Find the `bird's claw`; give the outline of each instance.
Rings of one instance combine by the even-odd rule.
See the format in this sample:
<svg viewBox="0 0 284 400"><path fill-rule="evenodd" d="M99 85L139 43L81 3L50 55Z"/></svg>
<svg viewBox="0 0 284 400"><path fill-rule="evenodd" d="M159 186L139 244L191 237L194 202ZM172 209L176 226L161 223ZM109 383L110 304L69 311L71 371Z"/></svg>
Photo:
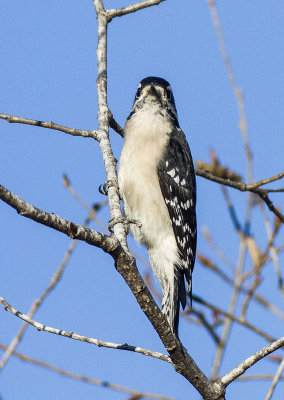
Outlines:
<svg viewBox="0 0 284 400"><path fill-rule="evenodd" d="M109 180L102 185L100 185L98 189L101 194L107 196L108 196L108 191L109 187L113 186L117 188L118 190L118 185L116 181Z"/></svg>
<svg viewBox="0 0 284 400"><path fill-rule="evenodd" d="M107 181L105 184L101 185L100 185L98 189L101 194L107 196L108 194L108 188Z"/></svg>
<svg viewBox="0 0 284 400"><path fill-rule="evenodd" d="M116 224L120 223L124 224L125 229L127 233L129 232L130 228L130 224L137 224L140 228L142 225L140 221L135 219L122 217L118 217L116 218L111 218L108 225L108 228L110 232L113 232L113 228Z"/></svg>

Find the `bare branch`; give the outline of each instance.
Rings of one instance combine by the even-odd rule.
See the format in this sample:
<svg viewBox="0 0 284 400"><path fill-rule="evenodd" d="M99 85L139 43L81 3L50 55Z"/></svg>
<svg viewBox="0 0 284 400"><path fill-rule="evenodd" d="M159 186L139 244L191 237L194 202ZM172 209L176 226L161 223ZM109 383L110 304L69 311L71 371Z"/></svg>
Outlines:
<svg viewBox="0 0 284 400"><path fill-rule="evenodd" d="M98 139L104 162L107 180L110 183L108 193L111 220L117 221L121 220L122 216L120 205L120 200L118 188L116 168L116 161L113 154L109 139L109 126L112 116L109 110L107 102L107 23L108 25L107 13L104 8L102 0L93 0L94 5L98 21L98 34L97 57L97 65L98 73L97 82L98 104L98 114L99 128ZM114 226L114 234L119 241L126 252L129 251L127 246L125 229L123 223L117 222Z"/></svg>
<svg viewBox="0 0 284 400"><path fill-rule="evenodd" d="M64 132L73 136L77 136L88 137L98 140L97 137L97 131L76 129L57 124L53 122L45 122L37 120L29 119L12 115L8 115L6 114L0 113L0 119L3 119L10 123L15 123L26 124L60 131Z"/></svg>
<svg viewBox="0 0 284 400"><path fill-rule="evenodd" d="M233 204L230 198L227 187L223 185L221 187L224 198L226 202L231 219L235 229L240 236L243 234L242 228L238 218L237 213Z"/></svg>
<svg viewBox="0 0 284 400"><path fill-rule="evenodd" d="M134 4L130 5L126 7L118 9L112 9L106 10L107 12L108 18L108 22L110 22L112 18L113 18L121 16L138 11L139 10L155 5L157 5L166 0L147 0Z"/></svg>
<svg viewBox="0 0 284 400"><path fill-rule="evenodd" d="M258 380L269 380L269 381L273 380L274 376L273 375L265 374L258 374L256 375L249 375L241 376L237 378L237 381L241 381ZM284 377L280 377L280 380L283 381L284 381Z"/></svg>
<svg viewBox="0 0 284 400"><path fill-rule="evenodd" d="M52 278L49 284L39 298L35 300L28 314L28 318L32 318L35 313L47 297L59 282L71 256L79 240L74 240L70 244L66 253L63 260L58 269ZM18 332L9 345L6 350L4 354L0 363L0 371L1 371L16 348L18 344L21 340L27 326L28 326L28 322L24 322ZM88 225L92 216L96 214L94 209L89 209L89 215L84 223L84 228Z"/></svg>
<svg viewBox="0 0 284 400"><path fill-rule="evenodd" d="M66 253L64 257L63 261L54 275L51 281L40 297L34 301L28 315L29 318L33 318L32 317L48 295L54 288L60 280L64 270L71 255L74 249L78 242L77 239L70 244ZM14 351L16 347L21 340L28 323L24 322L16 335L7 348L2 358L0 365L0 371L1 371L10 357Z"/></svg>
<svg viewBox="0 0 284 400"><path fill-rule="evenodd" d="M137 269L135 262L132 256L121 249L116 256L116 268L130 288L142 310L146 315L158 334L166 349L170 355L171 360L176 371L185 377L199 392L203 396L204 400L224 400L224 393L222 385L218 382L213 383L209 381L190 356L177 337L173 333L164 314L160 310L150 293Z"/></svg>
<svg viewBox="0 0 284 400"><path fill-rule="evenodd" d="M12 354L21 360L52 371L66 377L76 380L84 382L90 384L103 387L107 389L110 389L130 394L134 396L138 396L142 399L143 398L155 399L160 400L178 400L173 398L161 395L142 392L119 385L104 381L94 378L77 374L58 367L49 363L36 359L24 354L14 351ZM0 344L0 348L5 350L9 348L1 343Z"/></svg>
<svg viewBox="0 0 284 400"><path fill-rule="evenodd" d="M219 314L223 315L228 318L229 318L233 321L234 321L256 333L264 338L268 341L271 342L275 341L275 338L274 338L265 332L259 329L245 320L243 320L217 307L206 301L195 295L193 295L193 300L201 304L218 313Z"/></svg>
<svg viewBox="0 0 284 400"><path fill-rule="evenodd" d="M136 298L142 310L147 316L154 327L170 355L171 360L176 371L184 376L201 393L205 400L218 400L224 399L224 388L218 383L211 383L188 354L172 331L165 317L160 310L152 297L138 271L134 259L130 254L127 245L124 224L117 222L114 227L114 234L121 244L121 247L113 236L106 236L79 226L54 215L46 213L34 207L23 201L1 186L0 193L2 199L15 208L22 214L44 224L67 234L73 238L79 239L100 247L111 254L115 260L115 264L118 271L122 276ZM99 128L97 135L106 169L107 180L109 184L109 189L108 193L109 199L111 219L118 220L121 215L120 202L117 183L116 166L109 140L109 131L110 115L107 103L107 87L106 83L107 71L107 15L101 0L93 0L98 19L98 45L97 49L98 67L97 89L98 93L98 112ZM74 339L88 341L92 339L70 332L64 332L43 325L33 321L35 326L39 329L69 337ZM12 308L2 299L6 308L28 322L25 315ZM107 344L93 339L95 345L105 345ZM126 345L114 345L121 349L126 349ZM137 351L136 347L131 351ZM113 347L113 343L108 346Z"/></svg>
<svg viewBox="0 0 284 400"><path fill-rule="evenodd" d="M226 264L233 273L235 272L235 263L230 260L224 253L224 252L218 245L212 236L212 235L209 230L208 226L202 226L201 229L204 237L210 246L215 251L217 256L222 262Z"/></svg>
<svg viewBox="0 0 284 400"><path fill-rule="evenodd" d="M235 188L241 191L250 191L256 193L265 202L272 212L276 214L280 220L284 223L284 216L280 213L278 209L274 207L272 202L268 197L268 192L282 192L284 189L269 189L265 190L261 189L257 190L259 186L263 185L276 180L280 179L284 176L284 172L282 172L273 177L259 181L254 184L248 184L236 182L227 179L223 179L203 170L197 169L196 174L212 181ZM12 123L18 123L27 124L64 132L71 135L76 136L89 137L99 141L99 131L77 129L68 127L51 122L46 122L0 113L0 118ZM109 121L110 127L123 137L124 133L123 128L111 117Z"/></svg>
<svg viewBox="0 0 284 400"><path fill-rule="evenodd" d="M272 177L265 179L263 179L253 184L249 185L250 186L253 188L256 188L260 186L265 185L268 183L278 180L282 179L284 176L284 172L282 172ZM284 190L284 189L280 189L281 191Z"/></svg>
<svg viewBox="0 0 284 400"><path fill-rule="evenodd" d="M231 371L225 375L220 379L222 383L226 386L227 386L234 380L241 375L249 368L257 362L262 359L269 354L280 348L284 345L284 336L265 347L260 350L253 355L248 358Z"/></svg>
<svg viewBox="0 0 284 400"><path fill-rule="evenodd" d="M229 285L234 285L234 281L207 257L200 253L197 253L197 257L201 264L214 272ZM253 293L253 299L266 308L272 313L276 315L276 316L284 321L284 313L278 309L275 305L269 302L262 296L257 293ZM249 292L249 288L248 288L241 286L240 289L241 292L246 294Z"/></svg>
<svg viewBox="0 0 284 400"><path fill-rule="evenodd" d="M224 353L228 340L229 334L231 330L233 320L229 316L234 315L236 306L240 291L241 281L242 277L241 276L244 265L245 260L246 248L246 242L243 240L241 240L238 264L236 271L235 277L235 281L229 307L228 315L226 316L222 333L220 340L218 344L212 369L212 376L211 374L213 380L217 378L219 370Z"/></svg>
<svg viewBox="0 0 284 400"><path fill-rule="evenodd" d="M0 185L0 199L1 199L15 209L16 209L19 214L23 216L68 235L70 238L84 241L94 246L102 248L106 252L110 253L116 250L119 244L113 236L107 236L96 231L71 222L53 213L48 213L26 202L19 197Z"/></svg>
<svg viewBox="0 0 284 400"><path fill-rule="evenodd" d="M229 81L235 96L236 96L239 115L239 127L242 133L244 145L246 153L247 161L247 174L250 184L253 180L252 173L252 154L250 146L248 137L247 122L246 117L244 100L242 90L238 87L231 64L227 51L225 41L221 27L221 26L214 0L207 0L209 6L212 19L216 32L219 44L220 53L225 65Z"/></svg>
<svg viewBox="0 0 284 400"><path fill-rule="evenodd" d="M266 204L271 211L279 218L282 223L284 223L284 215L280 213L280 211L276 208L268 197L269 189L267 190L261 189L257 187L255 189L254 184L248 185L244 183L236 182L234 182L228 179L224 179L217 177L210 173L206 171L202 170L196 170L196 175L203 177L214 182L216 182L226 186L232 187L239 190L243 192L245 191L249 191L254 193L258 195Z"/></svg>
<svg viewBox="0 0 284 400"><path fill-rule="evenodd" d="M77 193L74 189L67 174L63 174L63 183L71 195L71 196L75 198L78 202L89 214L89 216L87 220L90 219L97 221L96 213L108 204L108 200L106 200L102 202L95 203L91 206L84 201ZM104 225L101 225L107 234L109 232Z"/></svg>
<svg viewBox="0 0 284 400"><path fill-rule="evenodd" d="M116 222L114 229L114 235L107 236L67 221L56 215L47 213L34 207L0 186L0 197L17 210L20 214L53 228L66 234L72 238L83 240L102 249L111 254L114 259L117 270L123 277L130 288L141 308L151 322L169 353L170 357L159 353L151 352L162 356L163 360L172 363L177 372L183 375L202 395L204 399L224 399L224 388L228 383L224 383L220 380L214 383L209 381L188 354L178 339L172 332L164 316L150 294L136 267L135 261L129 252L126 240L124 225L120 222ZM105 10L102 0L93 0L98 18L98 46L97 50L98 62L98 76L97 80L98 98L98 110L99 130L95 132L75 130L52 123L31 120L19 121L10 121L30 124L63 131L70 134L95 138L99 142L106 168L107 180L109 184L109 199L111 219L117 221L121 221L121 211L117 183L116 166L109 140L109 126L123 137L123 130L113 118L108 108L107 99L107 27L112 18L130 13L155 4L159 4L162 0L154 0L142 1L136 4L119 9ZM137 348L133 346L104 342L71 332L60 331L57 329L45 326L33 320L29 317L12 308L2 297L2 303L6 309L39 329L78 340L82 340L100 346L139 352L138 349L148 352L151 350ZM221 179L221 182L215 179L206 178L242 191L249 191L258 195L279 218L284 223L284 216L276 209L268 197L269 190L259 189L262 185L280 178L280 173L277 178L273 177L248 186L241 182L233 182L233 185L229 184L230 180ZM243 105L242 102L239 106L241 130L244 134L248 160L249 164L251 155L248 143ZM233 315L233 309L224 314L227 318L229 327L231 320L238 320ZM238 101L243 102L242 95L240 91ZM199 318L203 320L202 312L197 312ZM238 292L232 300L233 308ZM252 181L249 173L248 182ZM239 284L235 291L240 291ZM242 322L246 326L250 328L249 324ZM214 2L212 0L208 0L209 4ZM209 322L207 328L211 328ZM239 89L235 84L235 89ZM134 395L139 395L135 391Z"/></svg>
<svg viewBox="0 0 284 400"><path fill-rule="evenodd" d="M276 373L274 377L270 388L269 389L265 398L265 400L269 400L271 399L276 386L279 381L281 377L281 375L284 369L284 358L283 358Z"/></svg>
<svg viewBox="0 0 284 400"><path fill-rule="evenodd" d="M63 177L63 182L65 186L66 186L70 193L87 211L91 213L91 219L95 221L106 233L110 233L106 225L97 217L95 211L94 213L94 205L93 208L93 213L91 207L77 194L75 190L72 186L70 182L69 177L65 174ZM131 248L130 249L131 254L148 268L151 269L149 262L148 262ZM98 205L101 207L105 206L107 203L107 199L106 201ZM97 207L96 203L95 207Z"/></svg>
<svg viewBox="0 0 284 400"><path fill-rule="evenodd" d="M243 181L241 175L230 169L226 165L222 165L218 159L217 155L216 154L213 150L214 149L210 149L210 152L211 164L200 160L196 160L194 161L196 168L200 170L204 170L211 173L211 174L220 178L227 179L228 179L235 182L239 182Z"/></svg>
<svg viewBox="0 0 284 400"><path fill-rule="evenodd" d="M245 191L251 191L257 194L262 192L267 193L268 193L274 189L270 189L264 190L265 189L260 189L260 191L254 189L258 189L261 185L280 179L284 176L284 172L282 172L270 178L264 179L259 181L252 184L247 184L243 182L234 181L230 179L225 179L213 174L206 170L202 169L196 169L196 175L203 177L207 179L221 184L227 186L232 187L244 192ZM284 191L284 189L278 189L278 191Z"/></svg>
<svg viewBox="0 0 284 400"><path fill-rule="evenodd" d="M113 117L112 115L110 120L109 124L110 122L110 127L122 137L124 137L124 131L123 129L117 122Z"/></svg>
<svg viewBox="0 0 284 400"><path fill-rule="evenodd" d="M283 295L284 294L284 290L282 272L279 263L277 251L275 247L273 242L275 237L279 230L279 224L277 220L274 221L274 223L273 232L272 230L269 219L266 214L264 207L263 207L261 203L261 209L264 219L264 221L269 241L267 246L267 250L271 249L270 250L271 258L274 264L275 269L278 280L278 286Z"/></svg>
<svg viewBox="0 0 284 400"><path fill-rule="evenodd" d="M254 266L253 270L254 276L252 284L243 303L241 314L241 318L244 319L247 312L248 305L256 290L262 280L260 277L261 271L267 261L268 252L269 252L270 248L273 254L273 243L278 232L281 226L280 223L275 224L273 232L270 232L270 226L267 220L268 224L267 229L269 229L269 240L266 247L265 252L261 253L256 244L254 238L250 237L249 243L253 243L254 253L254 257L252 257L252 261ZM264 213L265 212L263 204L260 205ZM276 251L275 253L276 257L277 258Z"/></svg>
<svg viewBox="0 0 284 400"><path fill-rule="evenodd" d="M217 335L212 327L211 323L210 325L209 323L202 312L195 309L191 309L190 311L192 314L197 316L201 323L206 329L216 344L217 346L220 342L220 339L218 335ZM184 312L181 314L184 316L187 314Z"/></svg>
<svg viewBox="0 0 284 400"><path fill-rule="evenodd" d="M31 319L31 318L12 307L3 297L0 297L0 301L6 310L35 327L38 331L43 331L62 336L76 340L85 342L96 345L96 346L129 351L138 353L143 355L148 356L162 360L171 363L170 358L163 354L149 350L145 349L139 347L126 344L119 344L108 342L88 337L74 332L69 332L59 329L50 327L38 322Z"/></svg>
<svg viewBox="0 0 284 400"><path fill-rule="evenodd" d="M117 270L122 276L136 298L139 305L154 327L171 357L174 368L193 384L198 391L202 394L205 399L221 399L223 395L223 389L217 384L212 384L198 367L183 347L178 339L173 333L165 317L158 307L150 293L137 269L134 258L130 255L126 240L126 233L122 222L117 222L114 226L114 233L122 245L122 249L119 249L114 256ZM107 181L113 183L109 188L108 192L111 218L113 220L120 221L122 216L120 206L120 202L117 184L116 166L109 140L109 124L111 117L107 103L107 23L108 25L107 13L103 5L102 0L93 0L98 20L98 39L97 54L98 76L97 81L99 133L98 138L106 169Z"/></svg>

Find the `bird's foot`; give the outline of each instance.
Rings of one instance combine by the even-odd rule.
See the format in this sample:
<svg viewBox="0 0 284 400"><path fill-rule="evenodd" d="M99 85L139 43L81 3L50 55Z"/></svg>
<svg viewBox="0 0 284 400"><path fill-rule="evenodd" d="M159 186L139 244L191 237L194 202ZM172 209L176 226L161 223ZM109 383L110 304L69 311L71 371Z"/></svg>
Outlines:
<svg viewBox="0 0 284 400"><path fill-rule="evenodd" d="M100 185L98 189L100 193L106 196L108 196L108 191L109 187L113 186L117 188L117 190L119 189L118 186L117 182L113 180L109 180L102 185Z"/></svg>
<svg viewBox="0 0 284 400"><path fill-rule="evenodd" d="M128 234L130 229L130 224L135 224L140 228L142 225L140 221L135 219L122 217L119 217L115 218L111 218L109 222L108 228L112 233L114 225L120 223L124 224L125 229Z"/></svg>

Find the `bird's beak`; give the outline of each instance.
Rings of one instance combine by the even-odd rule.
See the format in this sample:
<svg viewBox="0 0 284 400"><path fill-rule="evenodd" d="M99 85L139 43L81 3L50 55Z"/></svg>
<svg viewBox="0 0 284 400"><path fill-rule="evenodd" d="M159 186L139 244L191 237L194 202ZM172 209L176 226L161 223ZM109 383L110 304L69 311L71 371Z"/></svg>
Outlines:
<svg viewBox="0 0 284 400"><path fill-rule="evenodd" d="M155 97L159 97L159 95L157 91L153 85L151 85L148 91L148 95L155 96Z"/></svg>

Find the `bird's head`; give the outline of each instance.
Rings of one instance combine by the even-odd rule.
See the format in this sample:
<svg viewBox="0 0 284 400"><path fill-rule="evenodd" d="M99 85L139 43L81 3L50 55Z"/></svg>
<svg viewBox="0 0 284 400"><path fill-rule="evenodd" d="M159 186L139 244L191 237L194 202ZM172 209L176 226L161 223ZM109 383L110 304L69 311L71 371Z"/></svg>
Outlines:
<svg viewBox="0 0 284 400"><path fill-rule="evenodd" d="M159 113L159 112L173 120L177 121L177 113L173 94L172 89L169 83L165 80L161 78L157 77L147 77L142 80L139 85L136 94L133 106L130 114L128 119L132 117L136 113L143 111L147 111L152 110Z"/></svg>

